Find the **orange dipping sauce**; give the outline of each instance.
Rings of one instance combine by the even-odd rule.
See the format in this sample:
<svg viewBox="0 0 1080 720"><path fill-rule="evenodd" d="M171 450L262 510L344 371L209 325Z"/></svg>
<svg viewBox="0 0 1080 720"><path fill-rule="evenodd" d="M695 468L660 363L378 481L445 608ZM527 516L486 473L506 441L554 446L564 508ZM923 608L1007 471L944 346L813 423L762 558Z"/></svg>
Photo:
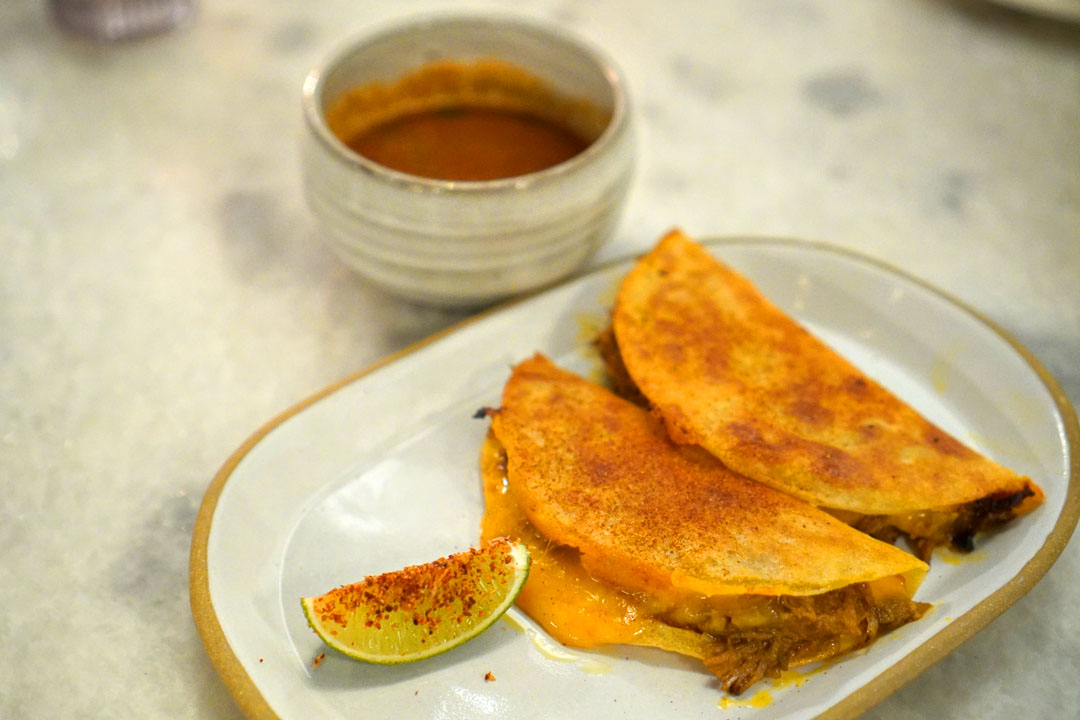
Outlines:
<svg viewBox="0 0 1080 720"><path fill-rule="evenodd" d="M493 108L471 108L465 107L430 111L396 118L345 141L351 149L378 163L399 171L435 179L474 181L512 177L536 172L564 162L584 150L590 143L567 128L530 114Z"/></svg>
<svg viewBox="0 0 1080 720"><path fill-rule="evenodd" d="M611 115L582 100L562 96L536 77L515 66L499 61L481 61L469 64L442 61L422 67L390 85L373 84L351 90L329 106L326 117L332 132L355 152L385 167L425 178L462 181L486 181L534 173L565 162L582 152L603 132Z"/></svg>

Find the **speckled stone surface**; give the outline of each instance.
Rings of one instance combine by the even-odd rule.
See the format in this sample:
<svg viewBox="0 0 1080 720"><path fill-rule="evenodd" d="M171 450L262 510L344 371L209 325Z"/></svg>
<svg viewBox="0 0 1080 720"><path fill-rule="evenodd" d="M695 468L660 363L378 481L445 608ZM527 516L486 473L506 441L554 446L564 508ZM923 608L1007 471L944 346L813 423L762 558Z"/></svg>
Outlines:
<svg viewBox="0 0 1080 720"><path fill-rule="evenodd" d="M52 27L42 2L0 2L0 648L0 718L239 718L239 711L203 652L188 606L188 548L201 495L218 467L255 428L302 397L463 317L453 313L407 306L364 284L328 252L299 193L300 84L307 69L344 36L426 8L464 6L455 2L205 0L194 23L181 31L128 44L99 45L65 36ZM625 220L595 262L644 250L672 224L698 235L771 234L825 240L886 261L945 290L1004 327L1039 356L1077 404L1080 392L1080 29L981 3L944 0L748 0L712 3L605 0L546 2L479 3L560 23L604 47L625 68L639 112L640 166ZM872 718L1076 718L1080 700L1080 541L1074 540L1042 582L982 632L867 715Z"/></svg>

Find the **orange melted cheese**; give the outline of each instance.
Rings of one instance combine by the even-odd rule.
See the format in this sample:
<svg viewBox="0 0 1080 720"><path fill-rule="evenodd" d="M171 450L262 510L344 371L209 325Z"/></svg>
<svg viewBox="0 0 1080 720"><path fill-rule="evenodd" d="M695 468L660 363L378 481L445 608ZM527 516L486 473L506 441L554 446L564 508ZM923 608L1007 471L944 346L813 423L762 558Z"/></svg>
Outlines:
<svg viewBox="0 0 1080 720"><path fill-rule="evenodd" d="M528 546L532 557L529 579L515 602L548 633L568 647L586 648L609 644L637 644L655 646L701 658L702 642L698 633L672 628L652 618L644 600L594 578L582 566L578 552L571 547L553 544L533 527L511 492L505 474L505 457L498 442L490 441L484 444L481 461L485 503L485 512L482 523L483 542L499 537L517 538Z"/></svg>

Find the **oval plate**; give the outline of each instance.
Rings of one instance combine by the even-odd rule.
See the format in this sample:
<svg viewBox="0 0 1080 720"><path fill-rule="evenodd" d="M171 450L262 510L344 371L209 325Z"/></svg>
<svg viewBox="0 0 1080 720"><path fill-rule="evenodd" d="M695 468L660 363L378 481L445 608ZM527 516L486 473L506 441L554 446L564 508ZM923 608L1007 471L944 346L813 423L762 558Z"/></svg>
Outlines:
<svg viewBox="0 0 1080 720"><path fill-rule="evenodd" d="M826 667L759 684L738 699L727 698L696 661L648 649L617 647L588 652L563 649L515 608L487 633L452 653L405 667L366 666L331 654L312 666L325 647L307 627L298 600L373 574L427 561L477 544L482 510L477 454L489 423L472 417L478 408L497 405L511 365L538 351L584 376L599 377L601 367L588 342L604 324L618 283L633 261L626 260L466 322L318 393L269 422L232 455L208 489L194 530L189 585L194 617L209 656L243 711L255 718L606 716L616 707L627 717L852 718L900 687L979 630L1032 587L1061 553L1080 515L1077 415L1053 379L1025 349L987 321L921 282L866 258L823 245L773 239L733 238L705 242L712 252L755 282L768 297L841 353L961 440L1041 484L1046 504L1004 531L979 538L979 550L962 560L939 550L917 598L935 605L927 616Z"/></svg>

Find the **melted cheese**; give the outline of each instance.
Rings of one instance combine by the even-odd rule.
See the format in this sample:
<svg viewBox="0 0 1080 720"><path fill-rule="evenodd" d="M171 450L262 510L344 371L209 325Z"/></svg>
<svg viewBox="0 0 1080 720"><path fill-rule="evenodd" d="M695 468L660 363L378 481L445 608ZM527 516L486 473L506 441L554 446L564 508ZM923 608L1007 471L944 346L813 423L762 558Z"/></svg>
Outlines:
<svg viewBox="0 0 1080 720"><path fill-rule="evenodd" d="M533 528L511 492L505 475L504 457L497 443L489 442L484 445L482 459L485 505L482 532L483 542L498 537L515 537L529 546L532 558L529 579L517 599L516 604L553 637L569 647L587 648L610 644L632 644L652 646L701 658L703 654L703 639L699 633L672 627L653 618L644 599L622 591L589 575L582 565L577 551L570 547L554 545Z"/></svg>

